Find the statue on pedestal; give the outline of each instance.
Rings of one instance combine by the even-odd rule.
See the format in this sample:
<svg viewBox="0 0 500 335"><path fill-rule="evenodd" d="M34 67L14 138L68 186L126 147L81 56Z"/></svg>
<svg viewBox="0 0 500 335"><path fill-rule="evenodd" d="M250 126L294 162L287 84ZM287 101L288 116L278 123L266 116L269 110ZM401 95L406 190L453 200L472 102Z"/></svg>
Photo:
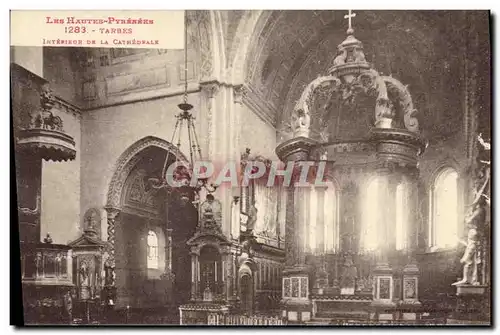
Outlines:
<svg viewBox="0 0 500 335"><path fill-rule="evenodd" d="M82 262L82 263L79 270L79 277L80 295L80 299L82 300L86 300L90 299L90 276L89 269L88 265L84 262Z"/></svg>
<svg viewBox="0 0 500 335"><path fill-rule="evenodd" d="M247 225L247 233L249 234L254 230L257 219L258 211L256 206L256 202L254 202L250 207L249 209Z"/></svg>
<svg viewBox="0 0 500 335"><path fill-rule="evenodd" d="M341 288L341 294L353 295L355 291L356 281L358 277L358 273L357 269L352 260L352 256L347 255L345 259L345 264L341 276L341 280L340 284Z"/></svg>
<svg viewBox="0 0 500 335"><path fill-rule="evenodd" d="M295 109L292 115L292 120L291 124L293 132L295 137L299 137L301 136L308 137L309 133L310 121L310 114L302 108L300 108L296 110Z"/></svg>
<svg viewBox="0 0 500 335"><path fill-rule="evenodd" d="M484 224L486 216L486 211L485 207L486 201L482 196L474 205L472 212L467 215L466 219L466 223L469 229L467 241L461 241L466 247L464 254L460 261L464 265L463 270L463 279L452 284L453 286L464 284L478 285L479 284L477 276L478 272L478 266L481 262L478 252L479 236L478 228L482 228Z"/></svg>
<svg viewBox="0 0 500 335"><path fill-rule="evenodd" d="M474 193L474 199L470 213L466 217L466 224L469 229L467 241L461 241L466 247L464 254L460 262L464 264L463 271L463 279L452 284L454 286L467 284L474 285L479 285L478 272L478 268L482 261L482 251L479 245L481 241L481 233L484 233L487 215L486 208L490 202L488 187L490 180L490 163L488 155L491 148L491 144L483 139L480 133L477 140L481 145L483 150L479 155L478 159L481 164L478 170L476 186L477 188Z"/></svg>

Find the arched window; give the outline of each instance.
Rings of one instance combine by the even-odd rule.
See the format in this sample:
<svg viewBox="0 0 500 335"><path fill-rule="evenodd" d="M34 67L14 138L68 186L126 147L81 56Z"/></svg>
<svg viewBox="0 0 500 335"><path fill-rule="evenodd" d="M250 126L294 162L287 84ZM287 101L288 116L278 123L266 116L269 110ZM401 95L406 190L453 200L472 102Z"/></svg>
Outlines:
<svg viewBox="0 0 500 335"><path fill-rule="evenodd" d="M337 217L338 213L337 208L338 208L336 191L332 183L328 183L328 187L323 191L323 209L318 208L318 196L319 192L312 186L309 199L310 201L308 212L309 212L309 219L308 234L306 244L307 249L313 253L334 252L338 246L338 222ZM324 223L323 227L319 227L318 218L321 214ZM322 235L323 243L323 250L321 250L320 243L318 239L320 233ZM322 231L317 230L322 228Z"/></svg>
<svg viewBox="0 0 500 335"><path fill-rule="evenodd" d="M150 269L158 269L159 267L159 263L158 242L158 238L157 234L153 231L149 231L148 233L147 240L147 268Z"/></svg>
<svg viewBox="0 0 500 335"><path fill-rule="evenodd" d="M458 174L454 169L446 168L436 177L430 197L430 213L429 236L429 246L435 249L451 247L455 246L457 242L458 224Z"/></svg>
<svg viewBox="0 0 500 335"><path fill-rule="evenodd" d="M373 178L369 183L366 192L364 205L363 210L363 220L361 232L361 248L365 251L372 251L377 250L379 245L378 232L377 226L379 213L379 202L378 195L379 185L380 181L379 178Z"/></svg>

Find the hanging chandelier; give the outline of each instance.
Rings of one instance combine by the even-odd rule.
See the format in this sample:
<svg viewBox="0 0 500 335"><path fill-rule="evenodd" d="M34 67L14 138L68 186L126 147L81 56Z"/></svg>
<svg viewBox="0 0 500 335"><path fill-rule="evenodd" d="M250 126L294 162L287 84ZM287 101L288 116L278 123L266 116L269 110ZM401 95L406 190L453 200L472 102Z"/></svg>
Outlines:
<svg viewBox="0 0 500 335"><path fill-rule="evenodd" d="M202 160L202 155L194 122L195 118L192 113L193 106L188 101L188 69L187 40L188 36L187 31L187 16L186 14L184 28L184 89L183 102L177 105L180 111L175 117L176 121L170 144L176 143L178 151L180 151L183 129L187 128L187 132L189 151L189 164L181 161L179 155L175 155L175 160L173 164L175 167L169 176L170 158L170 151L167 152L160 178L149 178L152 188L161 189L166 189L170 192L177 191L180 195L181 200L186 203L190 200L190 195L194 193L195 197L199 200L199 193L203 188L209 193L215 192L217 188L214 184L208 184L208 178L195 178L196 182L193 186L192 182L194 173L193 168L196 160Z"/></svg>

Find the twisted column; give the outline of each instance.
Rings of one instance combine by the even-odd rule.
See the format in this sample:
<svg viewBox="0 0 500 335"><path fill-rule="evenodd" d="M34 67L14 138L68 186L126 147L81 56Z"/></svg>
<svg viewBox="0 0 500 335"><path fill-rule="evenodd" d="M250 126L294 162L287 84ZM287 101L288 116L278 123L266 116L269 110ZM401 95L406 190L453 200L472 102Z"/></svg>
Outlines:
<svg viewBox="0 0 500 335"><path fill-rule="evenodd" d="M116 284L115 280L116 276L115 269L116 269L115 260L115 231L116 221L119 214L120 210L113 208L106 208L107 216L107 227L108 257L105 262L104 269L105 267L105 292L106 300L109 305L116 305Z"/></svg>

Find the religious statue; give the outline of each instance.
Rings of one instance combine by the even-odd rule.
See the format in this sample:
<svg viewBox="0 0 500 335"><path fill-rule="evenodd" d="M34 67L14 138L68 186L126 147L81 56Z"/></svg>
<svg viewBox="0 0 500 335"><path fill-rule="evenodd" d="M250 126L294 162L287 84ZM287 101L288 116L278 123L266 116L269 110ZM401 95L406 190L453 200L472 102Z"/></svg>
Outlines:
<svg viewBox="0 0 500 335"><path fill-rule="evenodd" d="M115 276L114 269L115 265L113 260L109 258L109 256L110 255L106 256L106 260L104 263L104 285L107 286L114 286L115 280ZM107 253L106 251L105 256Z"/></svg>
<svg viewBox="0 0 500 335"><path fill-rule="evenodd" d="M362 49L360 48L356 48L354 52L355 62L366 62L365 56Z"/></svg>
<svg viewBox="0 0 500 335"><path fill-rule="evenodd" d="M405 280L404 283L404 298L407 299L415 299L416 297L416 279L412 279L414 280Z"/></svg>
<svg viewBox="0 0 500 335"><path fill-rule="evenodd" d="M222 211L220 202L216 200L212 194L207 194L206 201L202 203L201 207L202 223L202 228L207 229L220 229L221 223L221 211Z"/></svg>
<svg viewBox="0 0 500 335"><path fill-rule="evenodd" d="M483 146L484 150L489 151L491 150L491 145L490 143L485 141L482 137L482 133L481 132L478 136L478 140L482 146ZM489 162L488 163L489 165Z"/></svg>
<svg viewBox="0 0 500 335"><path fill-rule="evenodd" d="M309 133L310 121L310 114L302 109L297 109L299 110L295 110L292 116L292 128L296 136L303 136L305 135L307 137Z"/></svg>
<svg viewBox="0 0 500 335"><path fill-rule="evenodd" d="M315 282L314 286L317 290L318 294L323 294L324 289L328 287L328 272L326 271L326 267L324 261L322 265L319 269L316 274Z"/></svg>
<svg viewBox="0 0 500 335"><path fill-rule="evenodd" d="M82 262L82 263L79 270L79 279L80 293L80 297L82 300L86 300L90 298L90 283L89 270L88 265L84 262Z"/></svg>
<svg viewBox="0 0 500 335"><path fill-rule="evenodd" d="M463 270L463 279L452 284L453 286L464 284L477 284L477 267L478 263L477 254L477 230L474 228L470 228L468 233L468 237L467 242L461 241L465 246L466 244L466 249L462 258L460 261L464 265Z"/></svg>
<svg viewBox="0 0 500 335"><path fill-rule="evenodd" d="M484 197L488 205L490 204L490 200L489 196L484 193L490 193L486 191L490 181L490 163L489 152L491 149L491 143L487 142L482 138L482 134L478 134L478 140L482 147L483 147L483 151L478 154L478 161L482 164L478 167L477 176L477 188L475 191L475 198L473 204L477 202L480 197Z"/></svg>
<svg viewBox="0 0 500 335"><path fill-rule="evenodd" d="M467 241L459 241L466 246L464 254L460 261L463 265L463 279L452 284L453 285L470 284L479 285L477 276L478 272L478 265L482 262L478 252L479 236L479 231L485 223L486 213L485 205L486 201L482 196L474 205L472 212L467 215L466 220L467 227L469 228L467 239Z"/></svg>
<svg viewBox="0 0 500 335"><path fill-rule="evenodd" d="M39 114L35 116L32 120L32 125L39 128L55 130L62 131L63 127L63 123L62 119L58 116L54 115L52 110L54 105L54 97L52 91L48 85L44 85L40 94L40 98L41 110Z"/></svg>
<svg viewBox="0 0 500 335"><path fill-rule="evenodd" d="M206 301L212 301L213 297L212 299L212 293L209 287L210 286L206 286L203 292L203 300Z"/></svg>
<svg viewBox="0 0 500 335"><path fill-rule="evenodd" d="M47 233L46 237L44 239L44 243L50 244L54 242L53 241L50 235L50 233Z"/></svg>
<svg viewBox="0 0 500 335"><path fill-rule="evenodd" d="M491 149L491 144L483 139L482 134L479 134L477 138L483 149L478 158L479 162L482 164L479 168L478 175L477 188L475 191L474 199L470 213L466 217L466 224L469 229L467 241L459 241L467 247L460 262L464 264L463 269L463 279L452 284L453 285L471 284L474 285L479 285L478 272L478 268L482 261L481 251L479 247L480 243L480 239L485 228L487 215L486 208L490 203L487 188L490 181L490 167L489 152Z"/></svg>
<svg viewBox="0 0 500 335"><path fill-rule="evenodd" d="M65 293L63 298L64 298L63 302L64 304L64 308L71 323L72 319L72 312L73 308L71 291L69 291Z"/></svg>
<svg viewBox="0 0 500 335"><path fill-rule="evenodd" d="M345 64L345 61L347 57L347 50L345 49L343 50L341 50L337 56L335 58L332 65L337 66Z"/></svg>
<svg viewBox="0 0 500 335"><path fill-rule="evenodd" d="M250 207L248 215L247 228L247 232L250 233L252 232L255 227L255 223L256 225L258 211L256 207L256 202L254 202Z"/></svg>
<svg viewBox="0 0 500 335"><path fill-rule="evenodd" d="M344 266L341 276L341 280L340 284L341 288L341 294L354 294L356 281L358 274L357 268L355 267L351 256L347 254Z"/></svg>
<svg viewBox="0 0 500 335"><path fill-rule="evenodd" d="M373 290L373 279L371 276L368 276L357 279L356 291L362 294L371 294Z"/></svg>

